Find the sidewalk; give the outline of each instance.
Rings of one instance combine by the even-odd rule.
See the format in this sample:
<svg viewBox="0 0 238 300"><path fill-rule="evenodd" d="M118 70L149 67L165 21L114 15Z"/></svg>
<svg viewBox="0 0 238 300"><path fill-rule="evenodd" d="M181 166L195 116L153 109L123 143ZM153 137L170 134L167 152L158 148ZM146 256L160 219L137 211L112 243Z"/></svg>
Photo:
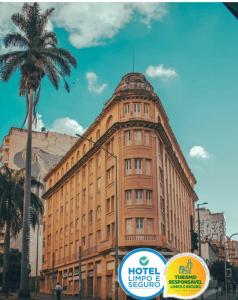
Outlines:
<svg viewBox="0 0 238 300"><path fill-rule="evenodd" d="M36 295L35 293L31 293L31 296L32 300L56 300L56 299L55 295L49 294L40 294ZM13 294L11 293L8 298L7 298L1 294L0 295L0 300L13 300L17 299L17 294ZM78 300L78 296L70 296L62 295L61 300ZM83 299L82 297L82 300L86 300L86 299ZM88 300L89 300L88 298L87 299Z"/></svg>

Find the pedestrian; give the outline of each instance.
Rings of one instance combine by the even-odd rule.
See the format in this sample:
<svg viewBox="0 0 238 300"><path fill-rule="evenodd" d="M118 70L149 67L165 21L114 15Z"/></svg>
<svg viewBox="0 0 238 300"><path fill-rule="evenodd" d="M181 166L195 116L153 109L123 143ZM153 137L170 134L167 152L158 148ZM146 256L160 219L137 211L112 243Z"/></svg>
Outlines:
<svg viewBox="0 0 238 300"><path fill-rule="evenodd" d="M236 285L233 281L232 286L233 296L235 296L236 292Z"/></svg>
<svg viewBox="0 0 238 300"><path fill-rule="evenodd" d="M55 287L56 297L57 300L61 300L62 287L58 281Z"/></svg>

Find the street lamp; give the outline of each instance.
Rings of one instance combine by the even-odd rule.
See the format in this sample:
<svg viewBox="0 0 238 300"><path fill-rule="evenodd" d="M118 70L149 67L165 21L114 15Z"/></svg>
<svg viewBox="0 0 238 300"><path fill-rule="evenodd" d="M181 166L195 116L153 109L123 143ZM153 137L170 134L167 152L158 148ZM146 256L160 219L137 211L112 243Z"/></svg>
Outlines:
<svg viewBox="0 0 238 300"><path fill-rule="evenodd" d="M119 295L118 276L119 256L119 237L118 218L119 220L118 213L118 173L118 158L115 154L108 151L108 150L101 146L100 149L101 149L115 159L115 205L116 210L115 215L115 228L116 232L115 251L115 278L116 276L115 285L115 300L119 300ZM76 136L86 139L88 141L93 144L96 144L96 142L83 136L79 134L76 134Z"/></svg>
<svg viewBox="0 0 238 300"><path fill-rule="evenodd" d="M201 258L201 237L200 222L200 206L203 206L208 204L208 202L204 202L200 204L197 204L198 220L198 229L199 245L199 255Z"/></svg>

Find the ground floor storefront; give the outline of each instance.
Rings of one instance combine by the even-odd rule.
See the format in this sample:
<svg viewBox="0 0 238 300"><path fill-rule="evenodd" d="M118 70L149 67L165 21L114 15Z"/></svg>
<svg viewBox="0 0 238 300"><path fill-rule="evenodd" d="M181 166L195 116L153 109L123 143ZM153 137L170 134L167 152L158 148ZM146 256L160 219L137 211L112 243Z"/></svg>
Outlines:
<svg viewBox="0 0 238 300"><path fill-rule="evenodd" d="M48 293L52 293L57 282L59 282L63 288L63 293L69 295L77 295L79 292L80 283L82 287L81 292L82 297L86 297L90 299L114 299L115 289L115 261L113 257L109 255L104 256L99 256L88 258L84 258L81 262L77 261L67 265L60 266L60 265L53 267L49 270L43 270L41 275L40 288L41 292ZM122 300L126 299L126 296L121 289L119 289L120 297ZM81 267L81 277L80 279L79 272Z"/></svg>

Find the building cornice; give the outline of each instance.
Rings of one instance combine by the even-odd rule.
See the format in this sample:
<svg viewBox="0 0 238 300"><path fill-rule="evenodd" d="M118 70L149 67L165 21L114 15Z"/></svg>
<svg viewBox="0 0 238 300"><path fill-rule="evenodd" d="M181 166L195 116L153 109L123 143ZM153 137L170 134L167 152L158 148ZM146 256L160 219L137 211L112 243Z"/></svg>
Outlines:
<svg viewBox="0 0 238 300"><path fill-rule="evenodd" d="M127 90L114 93L112 97L107 101L102 111L88 129L84 133L82 139L79 139L51 171L45 176L45 182L61 164L75 151L80 144L84 142L84 137L90 136L90 134L96 127L100 121L111 109L117 102L130 100L137 99L151 101L157 104L157 106L164 119L166 127L172 139L181 155L182 160L184 164L196 184L196 180L187 163L182 151L172 130L169 124L169 120L158 95L154 93L148 91L132 89L133 90Z"/></svg>
<svg viewBox="0 0 238 300"><path fill-rule="evenodd" d="M176 155L173 150L172 145L161 123L157 123L141 120L128 120L130 121L120 122L114 123L95 143L91 149L78 161L50 188L44 193L43 198L47 199L57 190L61 187L64 182L65 182L83 166L94 154L98 152L103 144L118 130L133 127L141 127L154 130L157 132L165 145L168 154L170 158L180 174L182 178L184 183L187 187L190 192L194 197L194 200L197 200L197 196L186 175L182 168Z"/></svg>

